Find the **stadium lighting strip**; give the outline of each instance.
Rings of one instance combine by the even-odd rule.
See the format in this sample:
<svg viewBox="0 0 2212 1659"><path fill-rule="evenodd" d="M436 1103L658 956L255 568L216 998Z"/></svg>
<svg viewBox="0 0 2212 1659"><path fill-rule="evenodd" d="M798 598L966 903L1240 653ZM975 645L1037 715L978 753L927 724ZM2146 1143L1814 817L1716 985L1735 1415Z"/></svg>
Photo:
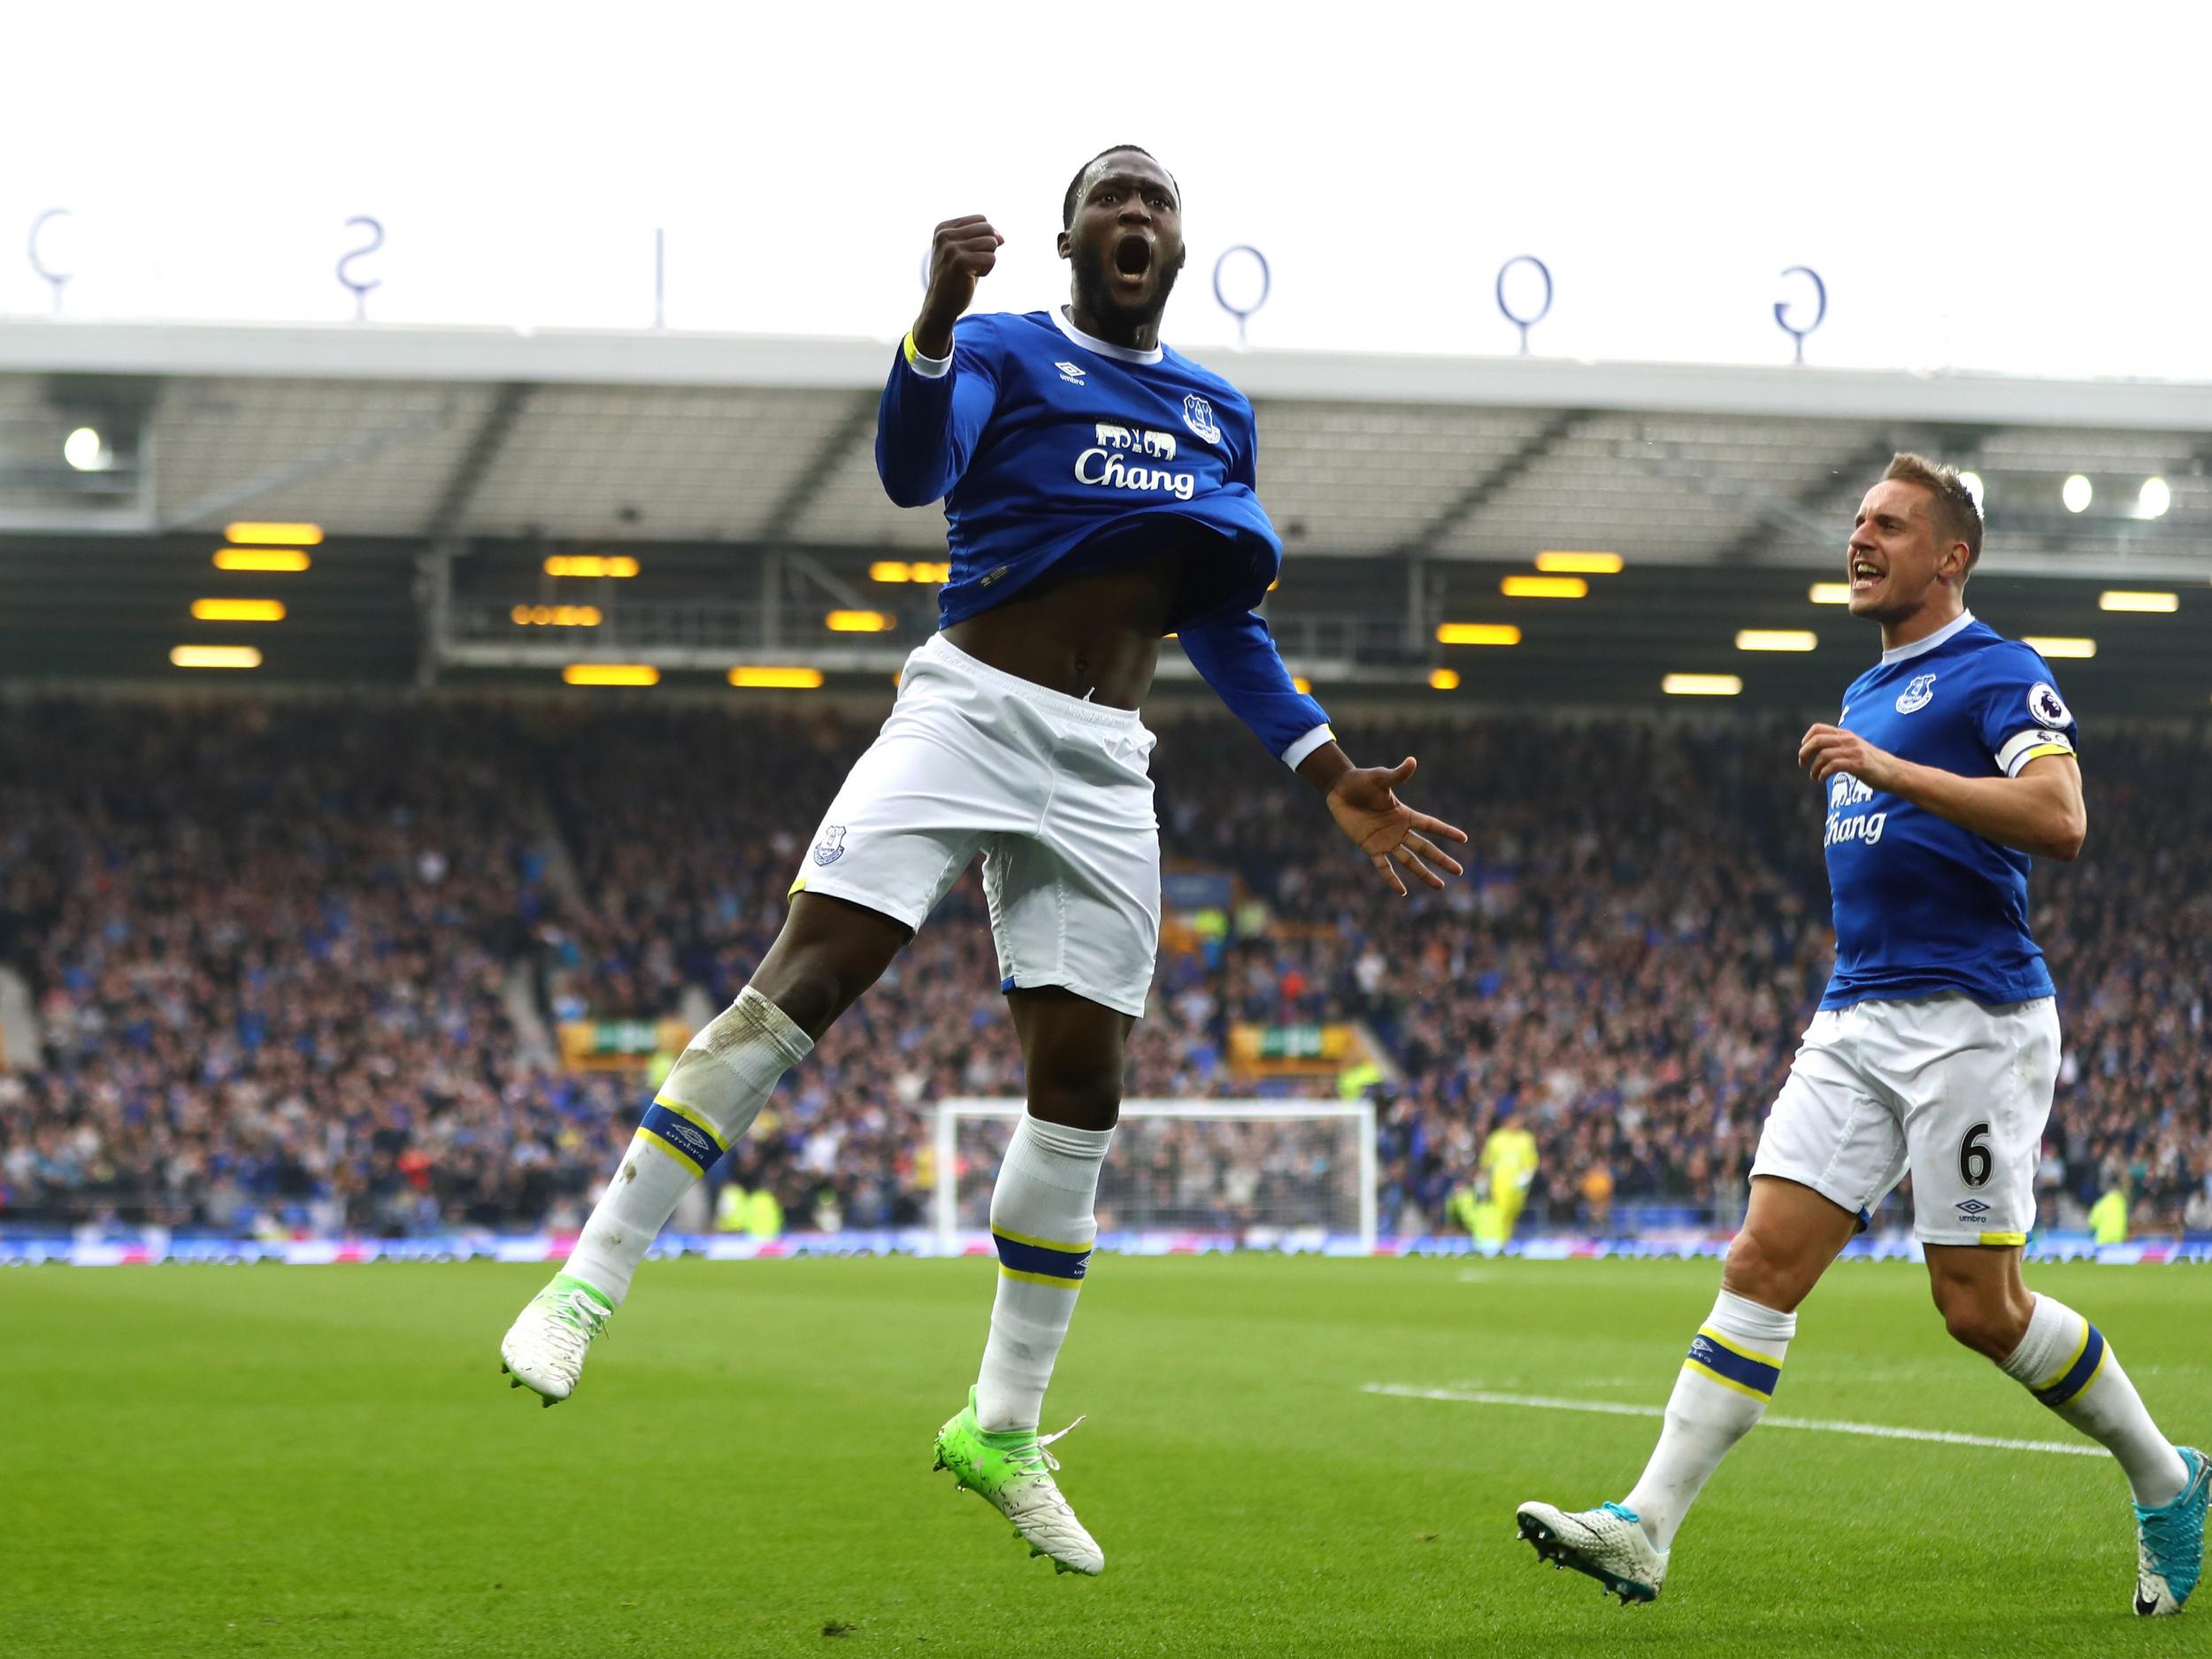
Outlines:
<svg viewBox="0 0 2212 1659"><path fill-rule="evenodd" d="M597 607L565 605L516 605L510 612L511 619L517 626L552 626L591 628L601 626L603 615Z"/></svg>
<svg viewBox="0 0 2212 1659"><path fill-rule="evenodd" d="M2170 592L2107 590L2100 595L2099 610L2110 612L2173 613L2178 611L2178 593Z"/></svg>
<svg viewBox="0 0 2212 1659"><path fill-rule="evenodd" d="M869 576L872 580L882 583L918 583L942 584L949 580L949 561L877 561L869 565Z"/></svg>
<svg viewBox="0 0 2212 1659"><path fill-rule="evenodd" d="M1456 670L1440 667L1431 670L1427 682L1432 689L1448 691L1458 688L1461 684L1461 676Z"/></svg>
<svg viewBox="0 0 2212 1659"><path fill-rule="evenodd" d="M2096 641L2089 638L2064 636L2022 636L2021 641L2047 659L2088 659L2097 655Z"/></svg>
<svg viewBox="0 0 2212 1659"><path fill-rule="evenodd" d="M1849 593L1848 584L1840 582L1816 582L1809 588L1809 598L1814 604L1831 605L1843 605L1848 603Z"/></svg>
<svg viewBox="0 0 2212 1659"><path fill-rule="evenodd" d="M1509 575L1501 581L1501 592L1506 597L1572 600L1586 597L1589 590L1588 580L1578 576Z"/></svg>
<svg viewBox="0 0 2212 1659"><path fill-rule="evenodd" d="M306 552L295 549L273 549L227 546L215 551L212 562L217 569L235 572L289 573L304 572L311 566L311 558Z"/></svg>
<svg viewBox="0 0 2212 1659"><path fill-rule="evenodd" d="M234 522L226 526L226 540L235 545L296 548L318 546L324 541L324 532L319 526L312 523L282 522Z"/></svg>
<svg viewBox="0 0 2212 1659"><path fill-rule="evenodd" d="M819 669L794 666L739 665L729 669L727 681L733 687L748 688L815 689L824 685L825 676Z"/></svg>
<svg viewBox="0 0 2212 1659"><path fill-rule="evenodd" d="M572 664L562 670L563 681L572 686L596 687L651 687L659 683L660 672L657 668L645 664Z"/></svg>
<svg viewBox="0 0 2212 1659"><path fill-rule="evenodd" d="M825 626L834 633L879 633L891 631L895 626L895 619L887 613L864 610L832 610L824 618Z"/></svg>
<svg viewBox="0 0 2212 1659"><path fill-rule="evenodd" d="M594 579L631 579L639 576L641 567L636 557L626 556L549 556L543 562L543 572L549 576Z"/></svg>
<svg viewBox="0 0 2212 1659"><path fill-rule="evenodd" d="M284 603L278 600L207 597L195 600L189 612L195 620L245 623L281 622L287 614Z"/></svg>
<svg viewBox="0 0 2212 1659"><path fill-rule="evenodd" d="M1448 645L1511 647L1522 642L1522 631L1517 626L1473 623L1445 623L1437 627L1436 635L1438 642Z"/></svg>
<svg viewBox="0 0 2212 1659"><path fill-rule="evenodd" d="M1589 551L1547 550L1537 553L1535 563L1538 572L1560 574L1617 574L1625 566L1622 556L1612 552Z"/></svg>
<svg viewBox="0 0 2212 1659"><path fill-rule="evenodd" d="M262 652L251 646L180 644L173 648L168 657L173 665L183 669L250 670L258 668L263 663Z"/></svg>
<svg viewBox="0 0 2212 1659"><path fill-rule="evenodd" d="M1747 629L1737 632L1734 643L1737 650L1747 652L1811 652L1818 648L1818 636L1809 630L1766 630Z"/></svg>
<svg viewBox="0 0 2212 1659"><path fill-rule="evenodd" d="M1741 679L1736 675L1701 673L1670 673L1662 680L1662 690L1665 695L1686 696L1732 696L1741 694L1743 684Z"/></svg>

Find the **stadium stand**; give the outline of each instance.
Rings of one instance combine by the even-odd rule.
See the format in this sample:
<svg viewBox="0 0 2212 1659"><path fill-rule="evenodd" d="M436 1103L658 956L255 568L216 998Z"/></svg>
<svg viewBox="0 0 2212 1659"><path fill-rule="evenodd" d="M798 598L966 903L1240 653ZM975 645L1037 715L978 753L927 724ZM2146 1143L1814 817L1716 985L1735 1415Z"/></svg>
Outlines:
<svg viewBox="0 0 2212 1659"><path fill-rule="evenodd" d="M0 726L0 958L32 987L40 1051L0 1081L0 1225L374 1233L572 1227L626 1138L648 1084L639 1066L565 1068L548 1036L565 1021L683 1022L733 995L773 934L808 833L874 720L849 711L395 699L385 703L25 701ZM1355 1026L1375 1045L1366 1083L1381 1104L1384 1231L1444 1230L1500 1107L1518 1106L1543 1156L1527 1225L1597 1231L1733 1223L1757 1126L1821 983L1830 947L1816 797L1789 767L1795 728L1766 719L1495 716L1435 723L1340 722L1358 754L1423 756L1423 803L1473 831L1465 883L1401 902L1338 846L1325 815L1236 727L1201 716L1168 725L1155 764L1170 871L1233 891L1217 915L1171 919L1153 1007L1132 1052L1133 1094L1250 1094L1238 1030ZM2100 1194L2128 1190L2136 1232L2212 1229L2212 1055L2203 1038L2212 968L2212 850L2198 834L2212 772L2201 730L2093 733L2091 849L2078 865L2038 871L2038 923L2063 996L2070 1046L2041 1178L2046 1224L2079 1224ZM926 1208L930 1101L1020 1092L1019 1064L972 873L883 983L831 1035L720 1174L796 1229L917 1225ZM1262 1089L1334 1092L1340 1065L1263 1079Z"/></svg>

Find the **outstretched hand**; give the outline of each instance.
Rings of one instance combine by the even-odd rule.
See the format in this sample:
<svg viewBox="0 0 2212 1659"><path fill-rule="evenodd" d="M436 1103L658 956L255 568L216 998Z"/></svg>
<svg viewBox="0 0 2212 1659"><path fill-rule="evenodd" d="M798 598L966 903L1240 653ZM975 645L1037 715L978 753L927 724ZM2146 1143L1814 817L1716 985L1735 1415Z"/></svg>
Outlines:
<svg viewBox="0 0 2212 1659"><path fill-rule="evenodd" d="M1464 873L1461 864L1437 846L1438 841L1464 843L1469 840L1465 831L1406 806L1394 792L1417 771L1417 761L1410 756L1393 768L1354 768L1342 773L1327 792L1327 805L1340 830L1365 854L1402 897L1409 892L1396 867L1402 865L1430 888L1442 889L1443 877L1432 864L1455 876Z"/></svg>

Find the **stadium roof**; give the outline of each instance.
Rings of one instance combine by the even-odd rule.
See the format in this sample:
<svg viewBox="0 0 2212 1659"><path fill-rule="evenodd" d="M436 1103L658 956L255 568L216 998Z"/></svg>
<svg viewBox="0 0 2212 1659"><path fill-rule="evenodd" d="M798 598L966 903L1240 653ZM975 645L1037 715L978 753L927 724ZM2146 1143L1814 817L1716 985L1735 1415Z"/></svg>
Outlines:
<svg viewBox="0 0 2212 1659"><path fill-rule="evenodd" d="M0 676L164 673L193 599L243 590L208 569L225 526L241 518L315 523L329 539L275 628L196 627L190 637L265 642L272 672L319 678L537 674L581 656L649 661L687 673L761 655L873 675L927 629L928 589L871 583L871 565L941 551L941 516L890 507L872 473L873 416L887 342L397 326L143 324L38 319L0 324ZM1811 580L1834 574L1852 507L1893 449L1919 448L1980 474L1991 525L1976 601L2012 631L2095 638L2127 701L2164 712L2204 707L2212 678L2212 386L1849 371L1256 352L1219 354L1260 411L1263 491L1293 557L1270 614L1294 662L1340 683L1416 684L1440 664L1507 695L1624 696L1665 668L1735 670L1738 628L1813 628L1815 652L1746 679L1825 702L1838 682L1828 644L1863 658L1854 628L1807 600ZM1548 549L1617 553L1626 566L1578 604L1506 599L1498 584ZM641 556L642 580L580 585L543 574L547 554L611 549ZM1521 648L1473 656L1436 644L1436 626L1458 619L1522 626ZM2110 587L2175 593L2173 614L2100 612L2099 595ZM826 634L826 610L869 608L897 619L888 637ZM517 619L518 606L593 606L591 631ZM2069 511L2061 486L2078 472L2093 487L2085 510Z"/></svg>

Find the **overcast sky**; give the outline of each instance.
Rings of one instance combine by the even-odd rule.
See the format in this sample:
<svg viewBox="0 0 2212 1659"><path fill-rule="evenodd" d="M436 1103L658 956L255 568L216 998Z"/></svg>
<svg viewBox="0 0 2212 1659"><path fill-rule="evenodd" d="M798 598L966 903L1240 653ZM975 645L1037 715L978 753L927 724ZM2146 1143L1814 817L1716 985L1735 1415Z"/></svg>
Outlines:
<svg viewBox="0 0 2212 1659"><path fill-rule="evenodd" d="M1254 345L1461 354L1509 353L1517 341L1492 297L1501 262L1525 252L1550 264L1557 297L1532 346L1546 356L1786 362L1775 301L1810 314L1810 287L1780 271L1806 264L1828 281L1830 314L1806 349L1815 363L2212 380L2212 119L2206 115L2212 4L1745 4L1012 5L403 4L36 5L13 0L0 47L0 313L42 314L50 295L20 251L38 212L70 208L42 244L77 316L344 319L353 303L333 273L357 213L384 220L387 246L356 265L380 320L623 327L651 323L653 229L666 227L672 327L897 336L912 317L927 233L941 217L986 211L1009 239L979 304L1025 311L1065 297L1053 245L1061 194L1076 163L1114 142L1151 147L1183 184L1191 263L1168 316L1168 338L1219 358L1236 327L1210 292L1215 257L1240 242L1265 251L1274 290L1250 326Z"/></svg>

